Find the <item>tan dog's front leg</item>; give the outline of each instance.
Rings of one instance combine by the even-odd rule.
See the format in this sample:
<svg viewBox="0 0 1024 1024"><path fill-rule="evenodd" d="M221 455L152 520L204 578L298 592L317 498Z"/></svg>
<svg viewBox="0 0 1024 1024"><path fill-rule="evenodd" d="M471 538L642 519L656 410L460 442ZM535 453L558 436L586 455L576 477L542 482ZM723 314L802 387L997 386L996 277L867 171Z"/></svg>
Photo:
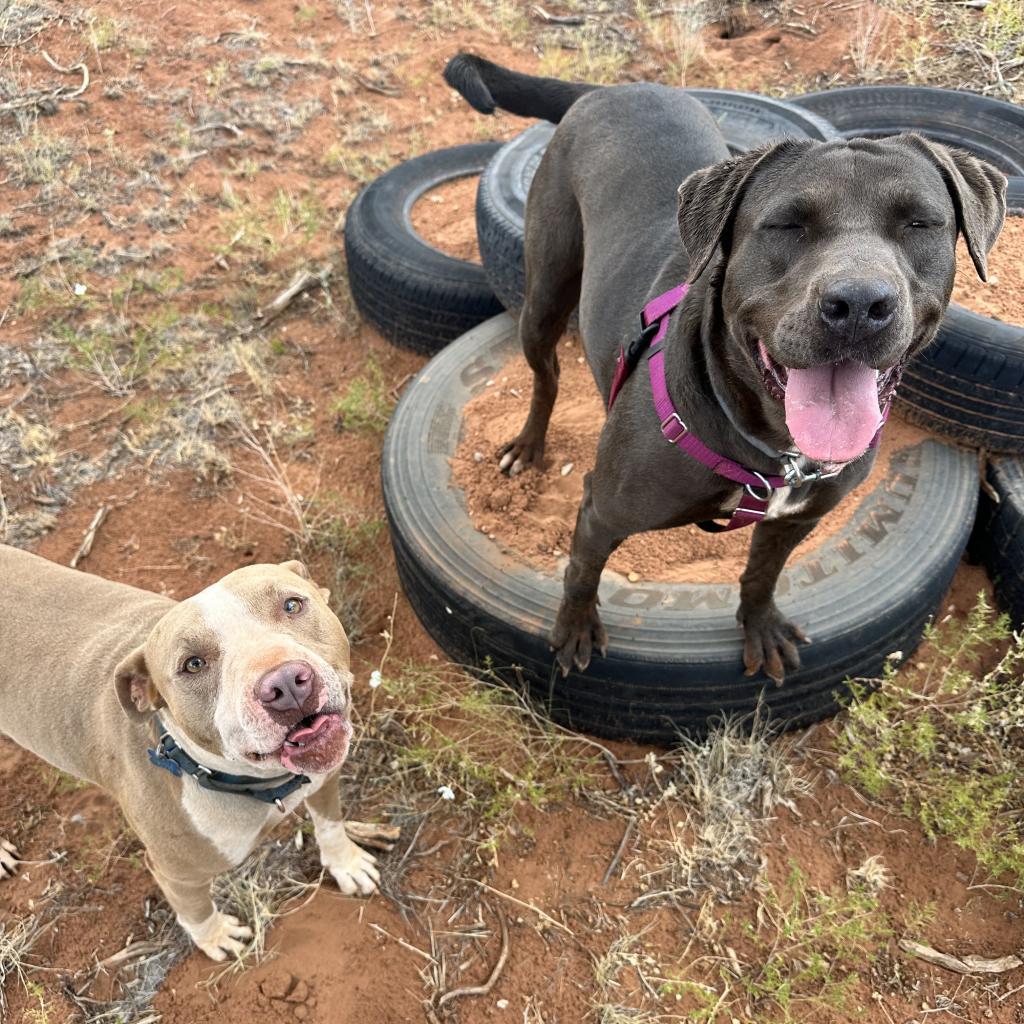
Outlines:
<svg viewBox="0 0 1024 1024"><path fill-rule="evenodd" d="M340 805L340 793L338 779L336 775L326 781L318 791L306 800L314 825L323 865L333 876L341 892L347 895L370 895L377 890L380 877L375 857L352 841L347 834Z"/></svg>
<svg viewBox="0 0 1024 1024"><path fill-rule="evenodd" d="M229 956L239 956L244 950L246 941L252 938L252 930L235 917L218 911L212 901L210 889L212 878L200 880L184 880L173 877L150 861L150 869L177 917L178 922L202 951L213 960L222 961Z"/></svg>

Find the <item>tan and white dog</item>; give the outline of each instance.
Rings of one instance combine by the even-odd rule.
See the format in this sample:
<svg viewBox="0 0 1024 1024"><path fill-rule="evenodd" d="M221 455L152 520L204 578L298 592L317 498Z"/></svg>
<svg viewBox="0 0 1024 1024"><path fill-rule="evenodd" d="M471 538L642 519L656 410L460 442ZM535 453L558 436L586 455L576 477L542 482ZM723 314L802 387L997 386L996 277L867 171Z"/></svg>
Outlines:
<svg viewBox="0 0 1024 1024"><path fill-rule="evenodd" d="M379 881L375 858L348 838L341 813L338 774L351 738L349 644L342 626L300 561L243 567L182 602L63 567L17 549L0 545L0 732L60 769L102 787L116 798L147 851L147 863L184 929L204 952L217 961L241 951L251 930L215 908L210 889L213 878L240 863L270 829L304 800L314 823L322 862L345 894L371 894ZM14 875L18 862L15 847L0 834L0 879ZM187 774L195 763L203 784ZM184 774L175 774L175 758L186 766Z"/></svg>

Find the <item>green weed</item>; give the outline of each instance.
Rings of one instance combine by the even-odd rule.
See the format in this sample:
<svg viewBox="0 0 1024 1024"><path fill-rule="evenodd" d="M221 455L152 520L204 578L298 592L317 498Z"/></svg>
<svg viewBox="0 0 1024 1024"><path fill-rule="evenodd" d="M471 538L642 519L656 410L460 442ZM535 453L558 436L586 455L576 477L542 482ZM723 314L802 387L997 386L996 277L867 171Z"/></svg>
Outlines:
<svg viewBox="0 0 1024 1024"><path fill-rule="evenodd" d="M744 971L738 982L755 1008L757 1020L786 1024L804 1017L812 1007L846 1015L856 1011L850 1004L851 991L870 964L872 954L892 932L875 894L862 887L838 894L810 888L806 874L794 863L787 878L778 888L764 882L758 924L747 922L745 930L754 950L755 969Z"/></svg>
<svg viewBox="0 0 1024 1024"><path fill-rule="evenodd" d="M952 620L926 631L930 649L917 674L887 670L878 689L870 693L868 683L854 684L857 699L848 710L846 725L838 740L839 766L845 777L871 797L897 803L907 815L918 819L929 838L945 837L975 854L981 867L993 875L1007 874L1018 882L1024 878L1024 824L1019 797L1024 780L1024 769L1019 758L1019 738L1024 719L1024 639L1010 634L1007 617L995 615L981 594L964 624ZM1002 649L992 668L984 670L985 658Z"/></svg>
<svg viewBox="0 0 1024 1024"><path fill-rule="evenodd" d="M342 429L368 433L382 433L386 428L395 404L385 374L372 354L365 364L365 372L350 381L342 394L331 403L330 410L336 415L338 426Z"/></svg>

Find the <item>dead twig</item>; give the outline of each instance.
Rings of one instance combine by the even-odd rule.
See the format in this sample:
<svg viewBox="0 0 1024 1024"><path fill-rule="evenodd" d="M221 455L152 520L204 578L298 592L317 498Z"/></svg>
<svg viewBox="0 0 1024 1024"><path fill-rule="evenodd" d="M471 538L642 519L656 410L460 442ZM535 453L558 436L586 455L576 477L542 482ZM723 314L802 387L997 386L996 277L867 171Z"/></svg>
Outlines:
<svg viewBox="0 0 1024 1024"><path fill-rule="evenodd" d="M498 912L498 918L501 931L501 949L497 960L486 982L478 986L460 988L449 991L440 996L436 1005L438 1009L454 999L473 996L484 996L488 995L496 983L507 961L509 950L509 940L507 924L504 915Z"/></svg>
<svg viewBox="0 0 1024 1024"><path fill-rule="evenodd" d="M107 505L101 505L95 514L88 528L78 549L69 563L70 568L74 568L90 554L98 531L112 509Z"/></svg>
<svg viewBox="0 0 1024 1024"><path fill-rule="evenodd" d="M348 837L361 846L367 847L385 852L390 852L400 837L401 831L399 827L352 821L345 821L345 830Z"/></svg>
<svg viewBox="0 0 1024 1024"><path fill-rule="evenodd" d="M317 271L311 271L305 268L296 272L288 286L256 314L256 318L261 321L261 326L266 326L284 312L296 297L306 291L316 286L325 287L327 282L331 275L331 269L328 265Z"/></svg>
<svg viewBox="0 0 1024 1024"><path fill-rule="evenodd" d="M473 879L476 885L488 891L537 915L552 926L573 937L576 936L569 927L555 919L539 908L530 903L518 899L479 880Z"/></svg>
<svg viewBox="0 0 1024 1024"><path fill-rule="evenodd" d="M607 885L612 876L616 871L635 828L636 824L636 817L631 817L628 821L618 848L602 879L602 885Z"/></svg>
<svg viewBox="0 0 1024 1024"><path fill-rule="evenodd" d="M400 97L402 94L402 90L396 86L370 79L357 73L353 75L354 80L363 88L376 93L389 97Z"/></svg>
<svg viewBox="0 0 1024 1024"><path fill-rule="evenodd" d="M899 943L900 948L906 953L930 964L960 974L999 974L1014 970L1024 965L1024 961L1016 955L1008 955L1003 957L992 959L969 955L957 957L939 951L927 946L903 938Z"/></svg>
<svg viewBox="0 0 1024 1024"><path fill-rule="evenodd" d="M378 933L395 942L403 948L426 960L430 963L436 963L435 957L413 945L400 937L393 935L381 926L371 922L370 927Z"/></svg>
<svg viewBox="0 0 1024 1024"><path fill-rule="evenodd" d="M78 88L69 92L58 90L60 100L71 99L84 94L90 83L89 68L83 63L78 63L68 67L64 67L53 60L44 49L40 54L52 68L60 73L69 75L79 71L82 75L82 81Z"/></svg>
<svg viewBox="0 0 1024 1024"><path fill-rule="evenodd" d="M570 26L576 26L584 24L585 20L583 16L577 15L552 15L539 5L534 5L533 10L538 17L546 23Z"/></svg>
<svg viewBox="0 0 1024 1024"><path fill-rule="evenodd" d="M191 130L195 134L210 131L223 130L232 134L237 138L242 137L243 133L241 129L233 123L222 122L206 123Z"/></svg>

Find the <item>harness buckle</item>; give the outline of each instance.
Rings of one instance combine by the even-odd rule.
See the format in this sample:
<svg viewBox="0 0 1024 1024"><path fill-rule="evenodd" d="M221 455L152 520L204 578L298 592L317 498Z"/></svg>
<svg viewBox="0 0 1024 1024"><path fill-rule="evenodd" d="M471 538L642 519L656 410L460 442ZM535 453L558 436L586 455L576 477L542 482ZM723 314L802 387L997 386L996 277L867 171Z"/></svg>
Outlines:
<svg viewBox="0 0 1024 1024"><path fill-rule="evenodd" d="M675 410L661 422L660 427L661 431L669 443L676 444L684 435L688 433L688 428ZM667 430L673 420L678 424L679 432L674 436L670 436Z"/></svg>
<svg viewBox="0 0 1024 1024"><path fill-rule="evenodd" d="M275 798L274 803L282 815L287 814L286 808L281 798Z"/></svg>
<svg viewBox="0 0 1024 1024"><path fill-rule="evenodd" d="M213 771L200 763L196 762L196 774L204 775L209 777L213 775Z"/></svg>
<svg viewBox="0 0 1024 1024"><path fill-rule="evenodd" d="M774 492L774 488L765 477L756 471L752 470L750 472L759 479L765 490L764 496L759 495L754 488L755 485L749 484L744 485L744 489L748 495L758 501L769 502Z"/></svg>

